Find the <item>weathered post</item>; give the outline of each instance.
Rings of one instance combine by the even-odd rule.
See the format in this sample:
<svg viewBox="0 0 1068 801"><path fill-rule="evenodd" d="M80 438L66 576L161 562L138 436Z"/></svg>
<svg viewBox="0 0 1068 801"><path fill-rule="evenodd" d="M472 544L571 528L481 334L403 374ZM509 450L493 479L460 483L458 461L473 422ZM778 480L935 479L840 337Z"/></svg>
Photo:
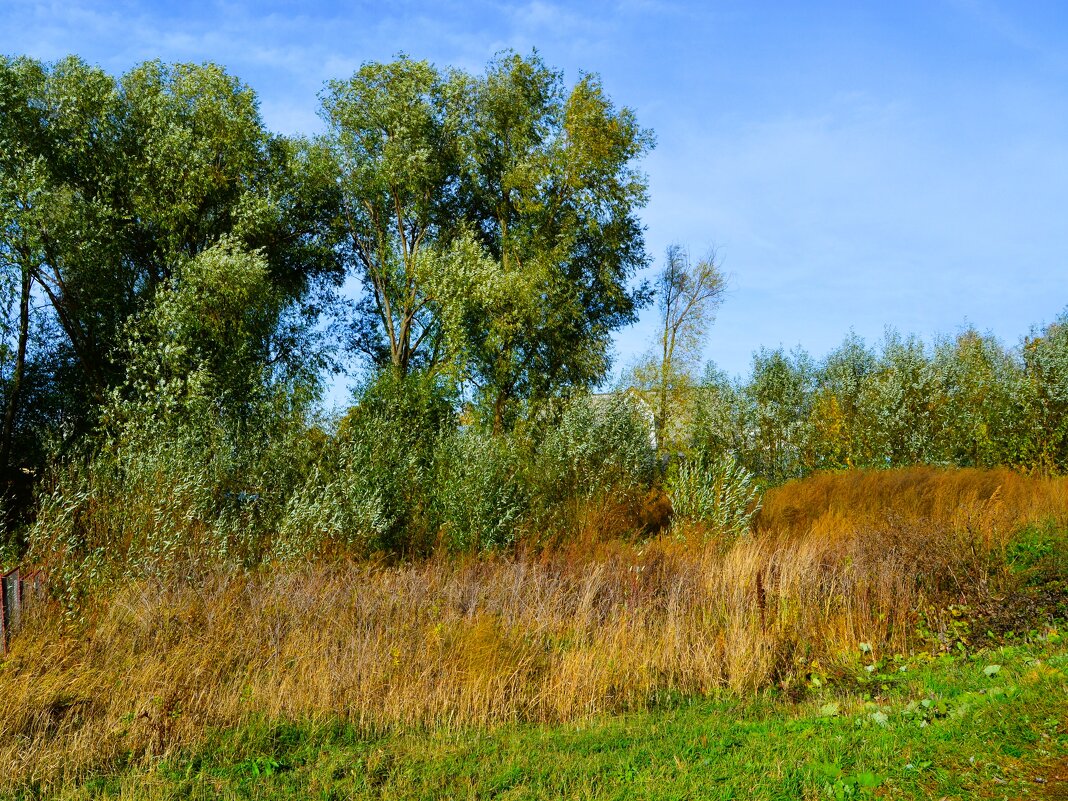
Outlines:
<svg viewBox="0 0 1068 801"><path fill-rule="evenodd" d="M22 585L19 568L16 568L0 577L0 655L6 655L9 638L18 627L21 621L23 600Z"/></svg>

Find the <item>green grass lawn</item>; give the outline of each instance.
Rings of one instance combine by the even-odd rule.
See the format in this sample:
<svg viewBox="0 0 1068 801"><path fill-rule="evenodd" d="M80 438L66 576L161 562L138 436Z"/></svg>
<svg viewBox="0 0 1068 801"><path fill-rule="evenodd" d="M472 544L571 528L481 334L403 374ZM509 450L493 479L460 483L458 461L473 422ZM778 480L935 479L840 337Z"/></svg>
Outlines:
<svg viewBox="0 0 1068 801"><path fill-rule="evenodd" d="M371 736L343 723L276 721L211 734L198 748L151 765L129 765L116 775L100 775L69 788L62 797L313 799L573 799L1024 798L1057 797L1059 764L1068 756L1068 649L1056 634L967 656L920 657L862 665L848 681L810 688L803 700L793 701L771 694L744 701L734 698L679 700L661 710L597 718L565 725L514 725L486 731L403 731Z"/></svg>

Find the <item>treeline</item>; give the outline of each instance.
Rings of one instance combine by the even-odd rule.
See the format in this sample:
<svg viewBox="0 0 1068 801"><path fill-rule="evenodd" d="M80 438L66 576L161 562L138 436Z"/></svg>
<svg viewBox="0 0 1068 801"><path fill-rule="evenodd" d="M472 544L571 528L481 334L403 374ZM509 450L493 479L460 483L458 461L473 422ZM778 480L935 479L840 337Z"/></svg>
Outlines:
<svg viewBox="0 0 1068 801"><path fill-rule="evenodd" d="M653 142L628 109L615 107L593 74L568 85L536 55L502 53L479 76L407 59L369 65L323 88L321 111L327 133L316 137L280 136L265 129L254 90L216 65L146 63L117 78L72 57L50 65L28 58L0 58L0 290L4 314L0 340L0 381L4 420L0 447L6 539L20 548L63 507L78 547L92 552L85 530L108 526L107 544L163 538L170 516L182 519L189 535L229 519L280 524L274 512L319 466L319 458L348 466L365 454L318 453L322 440L346 439L315 414L325 375L352 366L371 378L346 429L370 459L389 460L399 483L425 481L423 454L463 409L473 429L504 436L541 407L596 384L607 373L612 332L635 319L650 293L630 280L647 261L637 210L646 200L646 181L635 165ZM351 499L382 547L400 549L393 531L404 520L382 489L373 499ZM143 496L150 518L100 518L106 473L124 501ZM406 447L391 452L387 433L367 428L369 415L389 420ZM339 290L346 280L362 289L355 301ZM34 489L46 496L39 516Z"/></svg>
<svg viewBox="0 0 1068 801"><path fill-rule="evenodd" d="M818 365L806 354L761 350L747 380L693 375L725 283L713 257L695 261L674 247L655 285L634 284L635 271L649 263L637 214L648 188L637 165L653 138L587 74L570 87L537 57L504 53L477 76L409 59L367 66L322 91L323 135L282 137L265 129L253 90L217 66L145 63L117 79L72 57L51 65L26 58L0 59L0 374L5 561L49 562L72 593L114 575L260 564L324 553L412 555L660 531L672 520L719 535L744 533L761 487L815 470L930 463L1068 471L1068 321L1063 317L1013 351L972 331L932 348L891 335L877 351L852 338ZM602 396L588 394L609 374L611 336L656 297L661 305L661 341L631 372L631 389ZM347 414L332 420L320 408L325 378L348 367L363 376Z"/></svg>
<svg viewBox="0 0 1068 801"><path fill-rule="evenodd" d="M678 392L686 421L675 431L675 448L733 454L741 464L766 481L776 483L819 470L898 467L921 464L969 467L1007 466L1047 474L1068 473L1068 314L1062 314L1056 321L1026 337L1018 348L1007 348L995 338L970 329L929 346L916 337L889 332L877 348L852 335L819 362L802 350L763 349L755 354L749 376L732 380L710 366L700 384Z"/></svg>

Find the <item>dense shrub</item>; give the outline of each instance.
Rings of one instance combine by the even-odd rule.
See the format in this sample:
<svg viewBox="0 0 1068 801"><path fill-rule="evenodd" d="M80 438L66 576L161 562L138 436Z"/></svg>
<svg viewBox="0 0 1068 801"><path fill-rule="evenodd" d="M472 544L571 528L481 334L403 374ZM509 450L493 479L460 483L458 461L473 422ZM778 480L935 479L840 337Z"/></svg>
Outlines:
<svg viewBox="0 0 1068 801"><path fill-rule="evenodd" d="M110 437L93 452L66 459L54 469L42 494L36 519L29 531L29 561L50 565L64 592L77 596L94 585L125 575L195 575L218 566L254 566L272 557L273 535L285 515L291 488L301 481L321 450L323 437L304 408L291 406L285 393L241 424L202 411L199 415L158 428L154 439Z"/></svg>
<svg viewBox="0 0 1068 801"><path fill-rule="evenodd" d="M430 511L437 447L443 436L456 428L455 403L446 384L417 376L403 377L386 370L359 392L355 406L341 422L326 457L309 474L292 498L282 531L280 554L291 556L316 550L325 544L342 545L360 552L422 553L429 549L434 539Z"/></svg>
<svg viewBox="0 0 1068 801"><path fill-rule="evenodd" d="M734 538L749 532L751 519L760 507L760 493L755 477L729 454L713 455L698 453L679 460L672 465L667 478L666 487L671 501L676 525L687 524L699 524L705 531Z"/></svg>
<svg viewBox="0 0 1068 801"><path fill-rule="evenodd" d="M532 513L540 531L550 537L581 528L583 514L593 508L637 506L654 479L656 463L649 422L634 399L622 394L616 395L575 398L566 403L555 416L539 421L530 434L526 464L527 481L533 496Z"/></svg>
<svg viewBox="0 0 1068 801"><path fill-rule="evenodd" d="M465 428L442 437L436 453L432 503L433 517L440 542L452 551L473 551L510 545L518 538L528 521L530 498L530 488L522 473L522 456L513 437L494 436L476 428Z"/></svg>

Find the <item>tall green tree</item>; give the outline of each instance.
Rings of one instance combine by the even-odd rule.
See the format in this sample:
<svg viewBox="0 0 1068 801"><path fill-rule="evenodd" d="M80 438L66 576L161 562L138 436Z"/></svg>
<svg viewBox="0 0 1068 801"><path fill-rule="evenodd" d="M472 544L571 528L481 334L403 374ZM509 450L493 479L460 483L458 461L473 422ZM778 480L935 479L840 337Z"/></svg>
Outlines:
<svg viewBox="0 0 1068 801"><path fill-rule="evenodd" d="M123 378L123 365L115 360L129 319L151 305L155 292L173 276L178 266L228 236L265 257L270 282L291 305L305 298L311 286L337 273L334 255L324 234L321 209L329 206L330 186L321 172L302 177L308 147L270 135L262 125L254 92L216 65L167 65L149 61L117 80L73 57L48 66L26 58L0 61L0 149L4 154L0 207L4 216L2 252L6 271L20 273L21 286L47 300L50 315L64 335L76 368L64 393L92 400L72 429L83 432L92 422L92 411ZM7 407L20 405L20 392L10 391Z"/></svg>
<svg viewBox="0 0 1068 801"><path fill-rule="evenodd" d="M505 425L515 400L547 398L564 387L595 384L608 370L611 333L632 321L650 296L646 289L629 286L635 271L647 263L642 228L636 212L647 200L647 185L635 162L653 146L652 134L639 126L631 109L616 109L596 76L584 75L568 91L559 72L549 69L536 54L528 57L506 52L493 61L471 89L471 120L465 128L465 172L462 198L479 240L504 278L498 285L512 289L469 318L469 375L486 401L496 430Z"/></svg>
<svg viewBox="0 0 1068 801"><path fill-rule="evenodd" d="M118 145L121 109L114 81L104 73L75 59L66 59L49 68L29 59L14 59L0 64L4 106L0 131L6 156L3 173L8 212L4 227L5 251L15 255L24 288L41 293L49 302L57 322L65 334L82 375L83 391L98 398L107 381L106 353L115 342L114 336L131 307L128 303L136 282L122 264L121 232L126 215L121 205L121 150Z"/></svg>
<svg viewBox="0 0 1068 801"><path fill-rule="evenodd" d="M434 257L454 239L463 222L456 201L459 178L459 130L463 117L462 83L458 77L442 74L429 63L402 58L389 64L366 64L348 80L330 82L323 101L323 116L330 130L324 141L334 159L340 192L338 222L341 245L350 269L357 275L367 292L356 322L357 346L378 365L390 365L403 376L417 368L435 370L445 359L442 323L434 288L440 259Z"/></svg>
<svg viewBox="0 0 1068 801"><path fill-rule="evenodd" d="M36 265L39 260L39 254L28 212L32 203L31 199L39 184L37 163L17 170L18 163L26 158L25 149L19 145L15 118L5 113L0 124L0 290L4 311L0 356L4 386L3 420L0 435L0 474L7 480L11 465L11 451L25 383L30 333L30 310ZM17 91L18 85L6 69L0 72L0 93Z"/></svg>
<svg viewBox="0 0 1068 801"><path fill-rule="evenodd" d="M537 57L507 53L492 61L483 76L441 72L428 63L402 58L390 64L366 64L350 79L329 84L322 111L330 129L324 141L334 160L341 200L337 222L343 255L366 291L357 316L358 347L378 365L389 365L399 373L446 368L475 388L496 431L507 426L520 401L545 399L569 387L591 385L607 372L611 332L634 319L649 293L628 285L636 269L646 262L641 226L635 212L646 201L646 182L634 165L653 143L629 110L615 108L594 76L583 76L572 89Z"/></svg>
<svg viewBox="0 0 1068 801"><path fill-rule="evenodd" d="M865 382L861 402L861 412L863 431L868 440L865 450L872 455L872 465L880 468L939 462L938 437L946 411L946 398L941 380L933 366L924 343L916 336L903 337L895 331L887 330L875 369Z"/></svg>

